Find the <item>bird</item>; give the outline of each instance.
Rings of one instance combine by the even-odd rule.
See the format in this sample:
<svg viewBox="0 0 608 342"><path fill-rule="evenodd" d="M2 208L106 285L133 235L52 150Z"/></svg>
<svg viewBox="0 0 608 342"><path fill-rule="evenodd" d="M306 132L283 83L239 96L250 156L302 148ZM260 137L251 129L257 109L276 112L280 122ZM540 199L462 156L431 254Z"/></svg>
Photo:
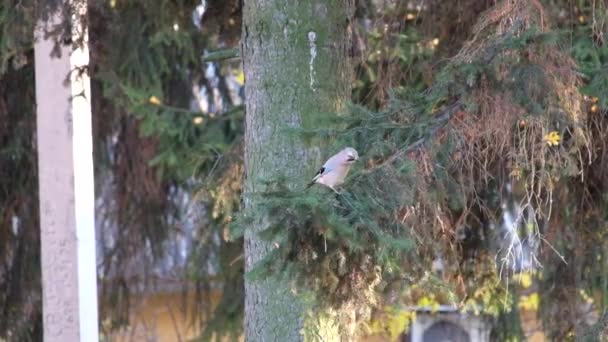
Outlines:
<svg viewBox="0 0 608 342"><path fill-rule="evenodd" d="M344 183L345 178L348 173L351 166L354 163L359 159L358 153L353 147L347 147L342 150L328 159L315 175L310 183L308 184L307 188L309 188L316 183L326 186L333 190L335 193L340 193L334 188Z"/></svg>

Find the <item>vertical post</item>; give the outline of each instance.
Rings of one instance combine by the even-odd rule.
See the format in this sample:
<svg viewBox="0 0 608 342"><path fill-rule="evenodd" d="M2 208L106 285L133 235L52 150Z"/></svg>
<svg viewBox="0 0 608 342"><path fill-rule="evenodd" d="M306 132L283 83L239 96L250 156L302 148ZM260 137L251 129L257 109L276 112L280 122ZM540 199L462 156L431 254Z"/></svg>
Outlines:
<svg viewBox="0 0 608 342"><path fill-rule="evenodd" d="M80 20L86 13L86 0L67 0L65 5L72 6L74 17L65 19L61 10L57 11L46 24L51 27L65 20L71 20L72 42L85 41L79 48L63 44L55 50L55 37L45 37L43 22L36 28L35 57L35 67L40 208L44 341L98 341L98 327L95 238L94 227L94 189L90 95L90 85L86 67L89 61L86 28Z"/></svg>

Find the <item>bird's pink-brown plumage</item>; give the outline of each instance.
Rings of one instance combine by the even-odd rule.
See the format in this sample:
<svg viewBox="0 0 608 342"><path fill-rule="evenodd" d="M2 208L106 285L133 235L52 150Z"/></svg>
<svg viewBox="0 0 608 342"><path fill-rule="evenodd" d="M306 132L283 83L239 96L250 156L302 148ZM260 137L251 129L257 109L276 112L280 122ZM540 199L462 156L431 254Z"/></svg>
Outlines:
<svg viewBox="0 0 608 342"><path fill-rule="evenodd" d="M348 147L329 158L313 179L309 186L313 185L315 183L322 184L335 190L336 186L343 184L352 164L358 160L358 154L355 149Z"/></svg>

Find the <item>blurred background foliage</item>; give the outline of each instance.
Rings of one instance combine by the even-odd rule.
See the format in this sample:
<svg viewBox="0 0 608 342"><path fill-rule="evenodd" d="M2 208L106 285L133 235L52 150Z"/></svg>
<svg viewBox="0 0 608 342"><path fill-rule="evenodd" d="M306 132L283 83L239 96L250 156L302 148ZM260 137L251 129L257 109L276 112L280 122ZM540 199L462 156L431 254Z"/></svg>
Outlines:
<svg viewBox="0 0 608 342"><path fill-rule="evenodd" d="M497 1L493 0L358 0L353 38L356 74L351 112L340 120L345 130L327 132L365 152L365 169L353 173L353 191L344 199L357 206L370 193L391 206L355 208L359 221L370 220L383 227L408 227L407 253L395 261L393 253L373 257L384 270L391 262L401 269L399 277L378 279L374 265L361 258L358 265L367 275L362 297L374 309L362 331L391 335L410 318L401 308L447 304L493 316L495 338L502 340L527 336L520 323L522 311L531 311L546 323L541 327L548 338L558 340L579 337L598 338L606 324L608 297L608 157L607 153L608 61L608 5L600 0ZM239 209L242 175L243 75L238 58L215 60L206 57L214 50L239 48L242 4L237 0L108 0L90 0L88 18L94 124L101 317L104 334L128 324L132 297L170 278L186 291L195 289L196 300L184 302L205 339L219 335L239 336L242 328L243 292L242 240L228 240L230 227ZM41 340L41 303L36 158L33 35L34 24L56 8L70 12L57 1L0 0L0 337L12 340ZM295 208L323 208L306 197L288 201ZM218 307L210 307L209 290L222 289ZM353 245L361 243L344 229L335 235ZM63 42L70 28L60 24L53 32ZM324 263L303 272L331 274ZM281 199L273 198L269 205L282 206ZM373 182L391 179L383 188ZM322 288L333 287L330 276Z"/></svg>

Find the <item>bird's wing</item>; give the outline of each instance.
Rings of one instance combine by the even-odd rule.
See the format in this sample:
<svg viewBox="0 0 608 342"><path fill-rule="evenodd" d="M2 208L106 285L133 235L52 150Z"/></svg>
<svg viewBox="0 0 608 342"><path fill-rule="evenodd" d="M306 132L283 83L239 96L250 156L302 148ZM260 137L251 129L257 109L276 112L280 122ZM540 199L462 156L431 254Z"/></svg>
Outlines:
<svg viewBox="0 0 608 342"><path fill-rule="evenodd" d="M309 188L313 185L314 185L318 178L327 173L330 170L325 166L324 166L319 169L319 170L315 175L312 180L307 186L306 188L308 189Z"/></svg>
<svg viewBox="0 0 608 342"><path fill-rule="evenodd" d="M319 170L315 175L312 180L312 182L313 182L328 171L330 171L324 166L319 169Z"/></svg>

